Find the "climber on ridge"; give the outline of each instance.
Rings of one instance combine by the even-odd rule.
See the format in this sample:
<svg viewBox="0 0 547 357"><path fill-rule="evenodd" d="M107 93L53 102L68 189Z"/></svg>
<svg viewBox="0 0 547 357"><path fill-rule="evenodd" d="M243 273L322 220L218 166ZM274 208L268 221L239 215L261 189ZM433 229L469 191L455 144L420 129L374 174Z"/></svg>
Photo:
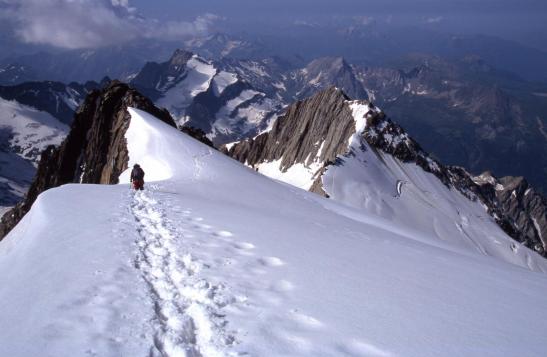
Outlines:
<svg viewBox="0 0 547 357"><path fill-rule="evenodd" d="M132 169L130 178L130 182L135 190L143 190L144 188L144 176L145 174L143 170L140 166L139 164L135 164Z"/></svg>

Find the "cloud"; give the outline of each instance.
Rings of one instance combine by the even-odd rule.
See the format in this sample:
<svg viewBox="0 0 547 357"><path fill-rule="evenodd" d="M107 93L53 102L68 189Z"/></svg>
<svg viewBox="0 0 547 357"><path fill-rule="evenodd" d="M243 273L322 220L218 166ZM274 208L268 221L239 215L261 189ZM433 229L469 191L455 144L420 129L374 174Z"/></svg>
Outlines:
<svg viewBox="0 0 547 357"><path fill-rule="evenodd" d="M425 19L425 23L430 24L439 23L444 20L444 17L442 16L437 16L435 17L430 17Z"/></svg>
<svg viewBox="0 0 547 357"><path fill-rule="evenodd" d="M206 14L198 17L193 22L175 21L170 21L162 23L155 21L148 23L144 30L143 36L147 38L155 38L169 40L174 40L186 38L190 36L201 35L207 34L215 22L221 18L219 16L212 14Z"/></svg>
<svg viewBox="0 0 547 357"><path fill-rule="evenodd" d="M16 36L24 42L35 44L45 44L57 47L73 49L78 48L93 48L121 43L141 38L172 40L181 40L194 36L207 34L217 17L209 14L198 17L193 22L183 21L161 22L139 16L137 9L131 6L128 0L0 0L0 6L1 18L11 22Z"/></svg>
<svg viewBox="0 0 547 357"><path fill-rule="evenodd" d="M371 25L376 23L376 21L375 17L371 16L368 16L363 15L359 16L354 16L354 21L358 23L357 24L365 26Z"/></svg>

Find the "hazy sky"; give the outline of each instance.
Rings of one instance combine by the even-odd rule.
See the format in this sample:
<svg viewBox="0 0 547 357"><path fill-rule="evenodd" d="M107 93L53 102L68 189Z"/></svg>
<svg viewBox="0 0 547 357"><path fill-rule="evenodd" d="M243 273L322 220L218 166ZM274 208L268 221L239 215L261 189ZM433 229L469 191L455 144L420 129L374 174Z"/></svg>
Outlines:
<svg viewBox="0 0 547 357"><path fill-rule="evenodd" d="M482 33L509 38L519 38L531 33L543 33L547 36L547 0L340 0L26 0L0 0L0 21L2 25L3 37L10 35L23 43L52 45L63 48L97 47L141 38L156 39L179 39L204 34L221 29L225 30L270 31L277 26L284 27L296 22L311 22L324 25L358 22L375 22L387 26L410 25L435 26L439 30L461 33Z"/></svg>
<svg viewBox="0 0 547 357"><path fill-rule="evenodd" d="M191 18L204 13L213 13L225 18L226 25L242 29L249 25L248 31L261 31L260 24L283 26L296 21L313 21L323 24L329 23L336 19L340 22L345 21L353 21L357 18L363 18L382 23L389 21L391 26L415 25L436 26L437 30L467 34L486 34L533 43L531 36L535 36L540 46L545 38L545 44L542 48L547 49L547 0L183 0L132 0L131 3L147 16L162 19Z"/></svg>
<svg viewBox="0 0 547 357"><path fill-rule="evenodd" d="M239 19L251 19L251 15L269 18L288 18L316 16L321 17L328 17L334 15L345 15L350 16L358 14L398 15L413 14L417 15L424 14L452 15L479 14L486 18L501 14L510 14L541 15L547 20L547 1L543 0L385 0L242 0L159 0L152 1L146 0L131 0L132 4L155 17L172 17L187 14L191 16L206 12L210 12ZM169 12L164 11L169 8Z"/></svg>

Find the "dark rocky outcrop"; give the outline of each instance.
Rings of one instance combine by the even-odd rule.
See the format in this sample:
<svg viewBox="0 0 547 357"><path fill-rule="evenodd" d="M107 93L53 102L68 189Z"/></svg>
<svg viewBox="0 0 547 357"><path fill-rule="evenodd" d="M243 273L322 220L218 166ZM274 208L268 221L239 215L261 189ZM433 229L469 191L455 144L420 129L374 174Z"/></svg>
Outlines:
<svg viewBox="0 0 547 357"><path fill-rule="evenodd" d="M302 70L298 71L290 77L295 77L295 83L290 83L288 87L295 86L294 91L299 99L308 97L320 90L328 88L330 86L335 86L341 89L350 97L356 99L369 99L367 92L362 83L358 80L354 71L344 58L340 57L324 57L312 61Z"/></svg>
<svg viewBox="0 0 547 357"><path fill-rule="evenodd" d="M228 149L224 148L224 152L236 159L251 166L263 162L275 161L281 159L281 169L285 170L297 163L309 164L306 160L317 157L320 147L320 143L325 142L319 159L324 162L333 162L336 156L346 152L349 137L356 131L351 110L346 104L348 97L340 90L334 87L330 87L312 97L289 106L285 114L277 119L271 131L262 134L253 139L244 140Z"/></svg>
<svg viewBox="0 0 547 357"><path fill-rule="evenodd" d="M132 107L145 111L174 127L175 123L167 111L156 107L151 101L126 84L113 81L105 89L92 91L87 97L76 113L68 136L58 148L50 146L42 154L35 178L24 200L3 216L0 225L0 237L4 237L30 209L39 194L47 189L69 183L117 184L118 176L127 168L128 158L127 144L125 138L125 133L129 125L130 117L127 108Z"/></svg>
<svg viewBox="0 0 547 357"><path fill-rule="evenodd" d="M208 137L207 139L206 133L201 129L186 125L179 129L184 133L205 144L212 148L216 148L213 143Z"/></svg>
<svg viewBox="0 0 547 357"><path fill-rule="evenodd" d="M506 176L498 179L489 172L485 172L479 176L473 177L473 181L480 187L482 201L488 200L492 203L488 206L493 206L497 209L496 212L497 219L504 222L506 231L513 232L511 236L528 247L535 250L542 255L547 256L547 199L539 193L522 177L516 177Z"/></svg>

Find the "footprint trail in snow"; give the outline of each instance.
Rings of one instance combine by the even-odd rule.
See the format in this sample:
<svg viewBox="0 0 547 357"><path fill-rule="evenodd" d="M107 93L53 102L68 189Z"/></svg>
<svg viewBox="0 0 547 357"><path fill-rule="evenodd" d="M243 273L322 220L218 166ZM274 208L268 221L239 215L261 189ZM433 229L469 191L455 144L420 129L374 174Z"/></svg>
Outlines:
<svg viewBox="0 0 547 357"><path fill-rule="evenodd" d="M224 293L225 287L221 284L214 284L200 277L200 271L208 268L179 246L186 238L176 231L165 216L164 208L154 197L154 193L149 191L135 193L131 207L132 213L137 221L138 239L138 255L135 263L149 287L154 301L156 326L154 345L151 349L150 356L215 356L234 355L228 351L235 342L235 336L228 329L220 309L234 301Z"/></svg>
<svg viewBox="0 0 547 357"><path fill-rule="evenodd" d="M298 288L285 274L286 263L284 259L269 254L250 242L205 218L189 207L181 207L180 196L158 185L149 185L150 190L131 194L131 212L136 222L138 251L135 265L148 285L155 308L153 317L154 339L149 356L219 356L262 355L268 347L252 345L254 340L263 333L267 337L264 343L281 348L283 353L305 355L329 354L336 355L348 345L347 341L333 341L325 346L315 346L312 341L319 335L329 335L329 329L321 321L306 313L306 308L293 300L293 292ZM343 352L347 355L362 355L358 353ZM270 323L278 327L270 331Z"/></svg>

